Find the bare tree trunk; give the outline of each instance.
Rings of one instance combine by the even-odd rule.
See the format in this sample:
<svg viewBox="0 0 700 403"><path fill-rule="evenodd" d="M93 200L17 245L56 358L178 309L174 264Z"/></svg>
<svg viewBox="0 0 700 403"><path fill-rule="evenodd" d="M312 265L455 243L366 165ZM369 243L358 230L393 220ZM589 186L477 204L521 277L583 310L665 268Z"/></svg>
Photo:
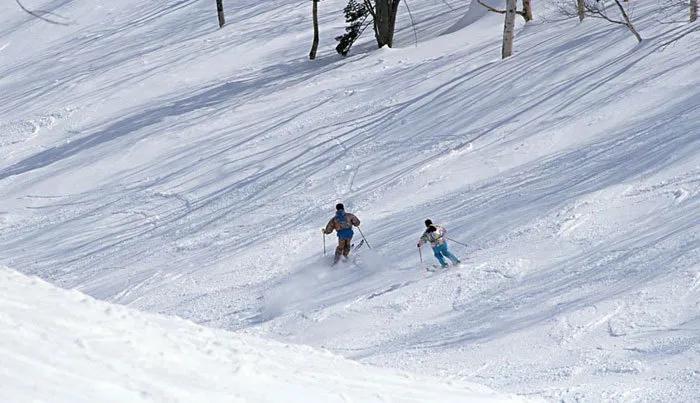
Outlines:
<svg viewBox="0 0 700 403"><path fill-rule="evenodd" d="M315 60L319 39L318 14L318 0L312 0L312 14L314 34L313 39L311 50L308 57L312 60Z"/></svg>
<svg viewBox="0 0 700 403"><path fill-rule="evenodd" d="M533 16L531 4L531 0L522 0L523 4L523 16L526 22L532 20Z"/></svg>
<svg viewBox="0 0 700 403"><path fill-rule="evenodd" d="M378 46L380 48L387 44L388 48L393 46L393 38L395 27L396 16L400 0L376 0L374 14L374 26L375 34Z"/></svg>
<svg viewBox="0 0 700 403"><path fill-rule="evenodd" d="M225 21L223 5L223 0L217 0L217 11L219 26L220 28L224 26L225 25Z"/></svg>
<svg viewBox="0 0 700 403"><path fill-rule="evenodd" d="M512 54L514 35L514 29L516 13L516 0L507 0L506 4L504 28L502 48L502 58L504 59L511 56Z"/></svg>
<svg viewBox="0 0 700 403"><path fill-rule="evenodd" d="M691 23L696 21L698 17L698 0L690 0L690 18L689 20Z"/></svg>
<svg viewBox="0 0 700 403"><path fill-rule="evenodd" d="M628 28L633 34L638 41L638 42L642 42L642 39L640 35L635 28L630 19L622 4L621 4L619 0L614 0L620 11L624 19L625 23L625 24Z"/></svg>
<svg viewBox="0 0 700 403"><path fill-rule="evenodd" d="M584 20L585 16L585 0L576 0L577 4L577 12L579 19L580 23L581 22Z"/></svg>

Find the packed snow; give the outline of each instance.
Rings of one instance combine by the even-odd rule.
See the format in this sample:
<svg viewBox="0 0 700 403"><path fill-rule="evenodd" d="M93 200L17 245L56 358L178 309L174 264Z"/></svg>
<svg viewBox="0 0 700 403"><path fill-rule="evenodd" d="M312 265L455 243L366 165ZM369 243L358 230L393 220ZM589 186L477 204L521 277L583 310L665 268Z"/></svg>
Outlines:
<svg viewBox="0 0 700 403"><path fill-rule="evenodd" d="M535 3L535 20L517 27L514 57L500 60L503 16L470 9L467 1L419 0L409 2L415 26L402 8L394 49L376 49L368 32L345 59L335 54L333 37L343 32L342 0L320 1L321 42L317 61L306 60L311 38L310 3L285 0L225 2L228 25L218 30L214 4L191 0L149 1L25 0L26 6L47 12L61 24L49 24L26 14L12 1L0 7L0 263L68 289L141 310L178 316L205 326L324 349L362 363L483 384L502 392L567 401L699 401L700 397L700 37L696 24L659 22L657 0L631 1L632 17L645 40L639 44L625 28L599 19L563 19L551 3ZM361 248L351 262L331 269L320 232L340 200L363 221L361 227L373 249ZM426 247L421 265L416 245L426 217L446 226L462 265L435 274L423 270L434 259ZM670 16L682 21L685 8ZM325 238L330 253L336 240Z"/></svg>

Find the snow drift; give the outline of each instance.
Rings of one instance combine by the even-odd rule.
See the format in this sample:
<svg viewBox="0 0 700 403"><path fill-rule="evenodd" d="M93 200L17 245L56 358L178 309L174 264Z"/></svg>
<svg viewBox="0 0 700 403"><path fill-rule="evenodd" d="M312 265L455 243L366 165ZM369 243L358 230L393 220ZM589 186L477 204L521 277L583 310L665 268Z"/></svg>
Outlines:
<svg viewBox="0 0 700 403"><path fill-rule="evenodd" d="M438 401L450 402L525 401L519 398L496 393L482 386L451 380L444 380L366 366L308 347L283 344L254 337L201 327L180 319L149 314L95 300L78 292L61 290L40 280L0 267L0 400L7 402L194 402L349 402L415 402Z"/></svg>

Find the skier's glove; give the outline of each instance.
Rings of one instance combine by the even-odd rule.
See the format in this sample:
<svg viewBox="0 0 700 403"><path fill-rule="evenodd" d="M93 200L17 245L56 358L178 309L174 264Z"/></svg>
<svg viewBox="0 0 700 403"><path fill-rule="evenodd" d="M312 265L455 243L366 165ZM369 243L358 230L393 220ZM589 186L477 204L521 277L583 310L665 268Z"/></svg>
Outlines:
<svg viewBox="0 0 700 403"><path fill-rule="evenodd" d="M420 242L419 244L418 242L417 247L420 248L421 246Z"/></svg>

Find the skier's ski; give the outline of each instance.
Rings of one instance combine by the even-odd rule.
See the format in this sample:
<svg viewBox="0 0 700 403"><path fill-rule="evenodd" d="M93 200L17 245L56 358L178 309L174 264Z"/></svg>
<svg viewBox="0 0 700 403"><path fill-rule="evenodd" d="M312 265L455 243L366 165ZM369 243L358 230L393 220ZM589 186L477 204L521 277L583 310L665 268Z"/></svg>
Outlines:
<svg viewBox="0 0 700 403"><path fill-rule="evenodd" d="M356 265L356 263L353 255L365 244L364 240L359 240L361 241L357 244L351 244L350 248L350 252L347 257L344 257L336 262L332 263L331 266L332 267L336 266L338 262L348 263L348 262Z"/></svg>
<svg viewBox="0 0 700 403"><path fill-rule="evenodd" d="M425 270L431 272L442 272L447 271L450 269L458 269L464 267L462 262L458 264L452 264L446 267L441 267L440 265L434 264L425 267Z"/></svg>
<svg viewBox="0 0 700 403"><path fill-rule="evenodd" d="M363 238L357 245L353 244L351 246L351 254L355 253L359 248L363 246L365 242Z"/></svg>

